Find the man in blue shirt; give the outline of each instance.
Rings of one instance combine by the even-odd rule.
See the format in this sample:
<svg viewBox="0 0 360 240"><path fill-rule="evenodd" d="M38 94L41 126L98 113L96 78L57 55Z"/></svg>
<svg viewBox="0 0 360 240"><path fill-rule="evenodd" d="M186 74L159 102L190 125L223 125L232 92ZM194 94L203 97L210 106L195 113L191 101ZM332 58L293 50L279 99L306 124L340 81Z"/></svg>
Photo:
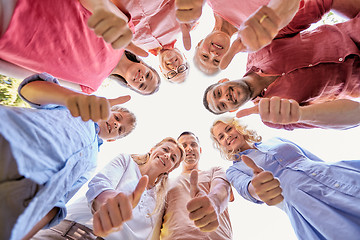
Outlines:
<svg viewBox="0 0 360 240"><path fill-rule="evenodd" d="M100 138L111 141L125 136L133 130L136 121L134 115L127 110L114 105L126 102L131 98L127 96L109 100L108 99L76 92L58 85L58 80L48 74L44 73L29 77L22 82L19 87L19 95L33 106L40 109L29 109L0 106L0 153L0 239L16 239L29 238L40 229L45 226L49 227L58 223L66 216L65 204L90 177L90 171L95 169L98 147L103 143Z"/></svg>

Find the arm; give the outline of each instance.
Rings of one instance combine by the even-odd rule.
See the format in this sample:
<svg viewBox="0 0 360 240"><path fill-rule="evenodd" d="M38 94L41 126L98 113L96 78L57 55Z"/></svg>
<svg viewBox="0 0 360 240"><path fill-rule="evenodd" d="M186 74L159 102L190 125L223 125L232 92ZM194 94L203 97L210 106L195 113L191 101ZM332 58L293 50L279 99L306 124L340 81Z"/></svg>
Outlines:
<svg viewBox="0 0 360 240"><path fill-rule="evenodd" d="M120 97L116 99L109 100L105 98L92 95L83 94L58 85L57 79L47 74L40 74L34 75L24 80L19 87L19 93L22 98L34 105L44 105L53 104L65 106L69 109L70 113L75 117L81 116L82 120L85 121L92 120L96 122L101 119L105 120L109 119L111 106L126 102L130 99L129 96Z"/></svg>
<svg viewBox="0 0 360 240"><path fill-rule="evenodd" d="M300 106L296 101L287 99L281 99L278 97L273 97L271 98L265 98L261 99L258 105L247 109L240 110L236 115L239 118L252 114L260 114L262 121L273 127L287 129L291 130L297 126L314 127L318 127L326 129L346 129L358 126L360 123L360 103L352 100L344 99L339 99L322 103L317 103L306 106Z"/></svg>
<svg viewBox="0 0 360 240"><path fill-rule="evenodd" d="M214 203L218 213L221 214L227 207L229 201L230 195L230 183L221 178L215 178L211 183L211 187L208 196L212 201Z"/></svg>
<svg viewBox="0 0 360 240"><path fill-rule="evenodd" d="M270 1L267 6L273 10L280 19L281 19L279 24L278 29L279 30L287 25L292 19L295 15L298 10L299 6L300 0L270 0Z"/></svg>
<svg viewBox="0 0 360 240"><path fill-rule="evenodd" d="M192 199L187 203L187 209L189 213L189 219L193 221L195 225L203 232L211 232L217 229L219 225L218 217L226 208L229 200L230 194L230 186L228 182L218 177L212 179L209 195L198 187L198 173L196 170L192 170L190 177L190 195Z"/></svg>
<svg viewBox="0 0 360 240"><path fill-rule="evenodd" d="M344 17L350 18L354 18L360 11L360 0L333 0L332 9L333 10Z"/></svg>
<svg viewBox="0 0 360 240"><path fill-rule="evenodd" d="M128 21L131 16L124 13L119 8L123 9L120 5L116 6L112 1L106 0L80 0L80 3L93 14L88 20L88 24L89 28L93 29L96 35L103 38L107 42L111 44L114 49L118 49L125 48L137 55L145 57L148 56L147 52L133 44L131 41L133 37L132 32L128 26ZM121 4L118 1L117 4Z"/></svg>

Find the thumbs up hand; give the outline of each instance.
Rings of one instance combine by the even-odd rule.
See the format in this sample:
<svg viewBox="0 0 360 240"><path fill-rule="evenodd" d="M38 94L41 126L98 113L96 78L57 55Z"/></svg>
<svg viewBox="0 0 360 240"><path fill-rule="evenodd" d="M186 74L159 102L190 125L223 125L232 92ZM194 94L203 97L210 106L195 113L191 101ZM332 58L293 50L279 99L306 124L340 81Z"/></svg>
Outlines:
<svg viewBox="0 0 360 240"><path fill-rule="evenodd" d="M127 195L122 192L110 191L105 191L98 195L94 202L94 206L101 204L97 201L105 202L97 210L94 214L93 219L94 234L98 236L104 237L113 232L120 230L124 222L129 221L132 217L132 209L136 207L148 183L148 176L142 176L137 185L135 189L131 194Z"/></svg>
<svg viewBox="0 0 360 240"><path fill-rule="evenodd" d="M110 111L111 107L115 105L124 103L130 100L130 95L123 96L113 99L107 99L103 97L99 97L94 95L89 95L78 93L73 93L67 97L65 101L65 105L69 110L72 116L76 117L80 116L83 121L93 120L95 122L102 120L108 120L110 116Z"/></svg>
<svg viewBox="0 0 360 240"><path fill-rule="evenodd" d="M210 232L216 230L219 225L218 218L219 213L214 203L205 192L200 189L198 185L198 173L196 170L192 170L190 177L190 195L192 199L187 203L187 209L189 213L189 217L200 230L204 232Z"/></svg>
<svg viewBox="0 0 360 240"><path fill-rule="evenodd" d="M272 173L268 171L264 171L261 167L258 167L254 161L250 158L246 156L242 156L242 160L248 167L252 169L254 174L253 178L248 186L248 190L253 197L264 202L270 206L275 205L283 201L284 198L282 194L282 190L280 186L280 183L278 179L274 177Z"/></svg>

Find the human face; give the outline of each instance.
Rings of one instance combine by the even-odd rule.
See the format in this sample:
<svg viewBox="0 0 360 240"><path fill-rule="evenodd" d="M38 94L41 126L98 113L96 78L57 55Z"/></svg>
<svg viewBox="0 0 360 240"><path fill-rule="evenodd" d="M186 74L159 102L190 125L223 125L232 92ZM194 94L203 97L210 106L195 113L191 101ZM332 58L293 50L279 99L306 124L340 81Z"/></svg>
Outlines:
<svg viewBox="0 0 360 240"><path fill-rule="evenodd" d="M164 75L166 75L168 71L175 70L177 70L179 66L185 63L185 59L184 59L182 54L178 49L174 48L175 49L167 49L163 51L160 52L159 57L160 63L160 67L163 72Z"/></svg>
<svg viewBox="0 0 360 240"><path fill-rule="evenodd" d="M100 130L98 135L103 139L110 141L112 141L122 137L131 131L133 127L133 119L129 113L125 112L111 111L111 115L110 118L106 121L102 120L98 121L98 123Z"/></svg>
<svg viewBox="0 0 360 240"><path fill-rule="evenodd" d="M181 152L180 150L175 143L171 142L167 141L169 142L164 142L160 145L154 148L151 152L149 162L151 166L157 169L162 173L166 172L170 172L176 164L180 161L181 157Z"/></svg>
<svg viewBox="0 0 360 240"><path fill-rule="evenodd" d="M222 113L235 110L237 109L246 102L250 100L253 93L252 89L250 87L246 82L242 80L236 81L228 81L220 83L207 92L206 98L210 109L216 113Z"/></svg>
<svg viewBox="0 0 360 240"><path fill-rule="evenodd" d="M243 151L250 148L249 144L246 142L244 136L236 130L236 129L233 125L229 125L222 122L218 122L213 128L212 132L216 141L228 152L236 152Z"/></svg>
<svg viewBox="0 0 360 240"><path fill-rule="evenodd" d="M146 66L142 63L136 63L134 62L127 70L125 76L125 78L129 86L134 89L141 93L146 94L148 94L153 93L159 83L160 79L159 80L158 75L153 72L153 70Z"/></svg>
<svg viewBox="0 0 360 240"><path fill-rule="evenodd" d="M210 72L214 71L219 69L219 65L221 60L228 50L230 46L230 36L222 31L215 30L210 33L206 38L199 42L195 54L195 56L200 64Z"/></svg>
<svg viewBox="0 0 360 240"><path fill-rule="evenodd" d="M178 141L184 148L186 155L184 162L184 164L190 167L191 165L191 169L194 169L197 165L200 158L201 149L197 140L193 135L188 134L181 136L178 140Z"/></svg>

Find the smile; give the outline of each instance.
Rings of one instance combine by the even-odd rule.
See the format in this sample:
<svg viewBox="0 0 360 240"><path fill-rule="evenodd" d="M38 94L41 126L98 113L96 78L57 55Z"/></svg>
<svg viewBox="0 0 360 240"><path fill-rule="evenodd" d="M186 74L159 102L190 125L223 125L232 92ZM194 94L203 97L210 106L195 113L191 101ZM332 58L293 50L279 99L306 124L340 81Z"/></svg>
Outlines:
<svg viewBox="0 0 360 240"><path fill-rule="evenodd" d="M222 49L224 48L220 45L212 42L211 45L218 49Z"/></svg>
<svg viewBox="0 0 360 240"><path fill-rule="evenodd" d="M237 102L234 90L232 87L229 87L229 97L232 102L236 103Z"/></svg>
<svg viewBox="0 0 360 240"><path fill-rule="evenodd" d="M109 134L111 131L111 126L107 121L106 123Z"/></svg>
<svg viewBox="0 0 360 240"><path fill-rule="evenodd" d="M158 156L158 158L162 163L165 167L165 162L160 158Z"/></svg>

